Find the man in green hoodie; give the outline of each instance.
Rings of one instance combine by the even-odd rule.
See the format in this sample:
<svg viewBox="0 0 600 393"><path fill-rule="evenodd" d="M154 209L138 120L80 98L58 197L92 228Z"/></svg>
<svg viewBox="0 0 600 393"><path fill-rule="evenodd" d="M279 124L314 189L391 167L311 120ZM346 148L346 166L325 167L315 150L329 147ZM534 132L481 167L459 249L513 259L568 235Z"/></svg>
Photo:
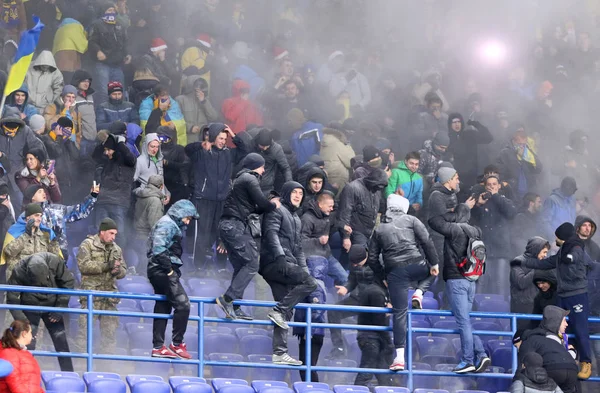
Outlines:
<svg viewBox="0 0 600 393"><path fill-rule="evenodd" d="M399 163L392 171L385 193L386 197L392 194L396 193L403 196L409 200L411 208L411 212L415 213L419 211L423 203L423 180L421 175L417 172L419 168L420 156L419 152L415 151L407 154L404 160Z"/></svg>

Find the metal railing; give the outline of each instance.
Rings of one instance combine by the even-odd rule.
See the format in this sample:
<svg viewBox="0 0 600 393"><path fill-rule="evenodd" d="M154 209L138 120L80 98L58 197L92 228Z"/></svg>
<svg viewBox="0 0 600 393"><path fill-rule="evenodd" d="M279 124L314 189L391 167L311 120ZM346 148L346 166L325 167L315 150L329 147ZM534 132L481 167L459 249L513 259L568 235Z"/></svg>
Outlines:
<svg viewBox="0 0 600 393"><path fill-rule="evenodd" d="M0 291L28 293L39 293L83 297L87 298L87 308L81 309L0 304L0 309L17 309L27 311L48 312L87 315L87 353L32 351L33 355L59 357L86 358L86 371L94 371L94 360L107 360L197 365L198 376L203 377L205 366L219 366L255 368L271 368L297 370L306 370L305 380L310 383L311 371L353 373L362 373L405 375L407 379L407 387L412 391L414 387L414 376L457 377L471 375L437 371L413 370L413 334L418 333L447 334L458 334L458 330L412 327L413 315L442 316L452 316L451 311L437 310L410 310L407 314L407 337L406 344L407 362L405 371L393 372L386 369L370 369L354 367L334 367L305 365L301 366L290 366L265 363L211 361L204 358L204 329L201 328L205 322L218 322L243 325L274 325L268 320L233 320L205 316L205 304L215 304L215 298L190 297L190 303L198 303L198 315L190 315L190 321L199 322L198 335L198 359L184 360L94 353L93 317L102 315L122 317L172 319L172 315L135 312L96 310L93 308L94 298L113 298L143 300L165 300L166 296L117 292L108 292L0 285ZM290 326L304 327L308 333L313 328L345 329L377 331L390 331L391 327L345 324L313 323L311 310L342 311L357 313L390 313L392 309L377 307L343 306L328 304L297 304L296 309L306 309L307 322L288 322ZM511 337L516 333L517 319L540 320L540 315L517 314L488 312L471 312L470 317L505 319L511 320L511 331L473 331L473 335ZM270 307L274 306L275 302L240 300L233 303L241 306ZM513 374L487 373L475 374L483 378L512 378ZM311 334L306 334L306 359L311 359ZM512 370L517 369L517 350L512 346ZM591 323L600 323L600 318L589 318ZM600 377L592 377L588 381L600 381ZM600 340L600 336L591 336L591 340Z"/></svg>

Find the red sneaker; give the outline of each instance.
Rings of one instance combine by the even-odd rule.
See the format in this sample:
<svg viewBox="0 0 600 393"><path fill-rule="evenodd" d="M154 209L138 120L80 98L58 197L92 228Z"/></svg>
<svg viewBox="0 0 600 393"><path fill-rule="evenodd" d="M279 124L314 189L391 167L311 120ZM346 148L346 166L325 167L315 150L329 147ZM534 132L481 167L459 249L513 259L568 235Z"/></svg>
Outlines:
<svg viewBox="0 0 600 393"><path fill-rule="evenodd" d="M184 359L192 359L192 357L187 350L186 344L184 343L179 344L181 345L175 346L172 342L169 347L169 350L173 352L177 357Z"/></svg>
<svg viewBox="0 0 600 393"><path fill-rule="evenodd" d="M162 358L166 358L173 359L177 358L177 355L172 351L164 345L159 349L153 348L151 356L153 357Z"/></svg>

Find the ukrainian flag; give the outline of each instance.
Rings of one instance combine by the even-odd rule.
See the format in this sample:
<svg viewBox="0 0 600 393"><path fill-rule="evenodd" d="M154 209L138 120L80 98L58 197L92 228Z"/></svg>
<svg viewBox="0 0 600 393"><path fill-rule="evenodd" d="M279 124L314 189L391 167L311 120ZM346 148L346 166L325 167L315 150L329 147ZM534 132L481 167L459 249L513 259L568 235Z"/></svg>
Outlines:
<svg viewBox="0 0 600 393"><path fill-rule="evenodd" d="M33 20L35 25L32 29L24 31L21 35L19 44L12 67L11 66L4 92L4 96L7 96L18 89L23 85L24 81L35 51L41 32L45 25L40 20L38 16L33 16Z"/></svg>

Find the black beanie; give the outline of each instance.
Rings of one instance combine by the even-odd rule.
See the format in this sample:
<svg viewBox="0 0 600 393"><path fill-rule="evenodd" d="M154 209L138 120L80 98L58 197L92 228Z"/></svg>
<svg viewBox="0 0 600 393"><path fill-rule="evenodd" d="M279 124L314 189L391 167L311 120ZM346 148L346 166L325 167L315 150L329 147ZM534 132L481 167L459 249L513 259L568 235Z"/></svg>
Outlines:
<svg viewBox="0 0 600 393"><path fill-rule="evenodd" d="M565 241L569 239L575 235L576 231L575 232L575 228L572 223L566 222L565 222L558 227L555 232L556 237L561 240Z"/></svg>
<svg viewBox="0 0 600 393"><path fill-rule="evenodd" d="M260 130L255 139L256 143L261 146L271 146L272 142L272 137L271 133L268 129L264 128Z"/></svg>
<svg viewBox="0 0 600 393"><path fill-rule="evenodd" d="M102 220L100 224L99 229L100 232L110 230L119 230L115 221L107 217Z"/></svg>
<svg viewBox="0 0 600 393"><path fill-rule="evenodd" d="M250 153L244 158L243 163L243 167L250 170L255 170L265 165L265 161L264 159L260 154L256 153Z"/></svg>
<svg viewBox="0 0 600 393"><path fill-rule="evenodd" d="M367 251L364 245L352 245L348 253L348 256L350 264L357 264L361 262L367 258Z"/></svg>
<svg viewBox="0 0 600 393"><path fill-rule="evenodd" d="M73 128L74 125L72 120L65 116L61 116L57 121L57 124L63 128Z"/></svg>
<svg viewBox="0 0 600 393"><path fill-rule="evenodd" d="M25 217L28 217L34 214L42 214L43 212L43 210L40 204L36 203L31 203L27 205L25 211Z"/></svg>
<svg viewBox="0 0 600 393"><path fill-rule="evenodd" d="M117 150L118 143L116 137L113 135L108 135L108 137L104 143L103 146L105 148L113 150Z"/></svg>
<svg viewBox="0 0 600 393"><path fill-rule="evenodd" d="M126 135L127 131L127 124L121 121L115 121L110 125L109 129L110 133L114 135Z"/></svg>
<svg viewBox="0 0 600 393"><path fill-rule="evenodd" d="M38 191L39 190L43 188L40 184L33 184L29 186L28 186L23 193L24 200L28 203L30 203L31 202L33 197Z"/></svg>
<svg viewBox="0 0 600 393"><path fill-rule="evenodd" d="M31 148L27 150L27 151L24 158L26 161L26 156L29 154L33 155L39 162L43 166L47 158L46 154L44 150L40 148Z"/></svg>
<svg viewBox="0 0 600 393"><path fill-rule="evenodd" d="M380 157L380 153L378 149L371 145L369 145L363 148L363 158L364 162L368 162L372 160Z"/></svg>

